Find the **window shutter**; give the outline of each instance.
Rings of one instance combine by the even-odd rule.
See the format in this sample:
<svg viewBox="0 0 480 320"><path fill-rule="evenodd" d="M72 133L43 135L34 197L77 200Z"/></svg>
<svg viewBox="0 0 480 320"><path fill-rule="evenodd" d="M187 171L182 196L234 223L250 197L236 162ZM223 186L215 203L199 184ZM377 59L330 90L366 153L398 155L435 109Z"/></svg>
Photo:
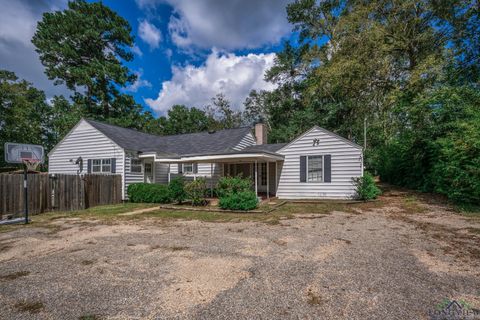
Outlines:
<svg viewBox="0 0 480 320"><path fill-rule="evenodd" d="M193 165L193 173L196 174L198 173L198 165L199 164L195 163Z"/></svg>
<svg viewBox="0 0 480 320"><path fill-rule="evenodd" d="M306 156L300 156L300 182L306 182L306 171L307 161Z"/></svg>
<svg viewBox="0 0 480 320"><path fill-rule="evenodd" d="M89 173L89 175L92 171L92 159L88 159L87 162L87 173Z"/></svg>
<svg viewBox="0 0 480 320"><path fill-rule="evenodd" d="M178 165L178 173L181 174L182 172L182 165L180 162Z"/></svg>
<svg viewBox="0 0 480 320"><path fill-rule="evenodd" d="M116 158L111 158L111 173L116 173Z"/></svg>
<svg viewBox="0 0 480 320"><path fill-rule="evenodd" d="M331 182L331 155L325 155L324 158L324 182Z"/></svg>

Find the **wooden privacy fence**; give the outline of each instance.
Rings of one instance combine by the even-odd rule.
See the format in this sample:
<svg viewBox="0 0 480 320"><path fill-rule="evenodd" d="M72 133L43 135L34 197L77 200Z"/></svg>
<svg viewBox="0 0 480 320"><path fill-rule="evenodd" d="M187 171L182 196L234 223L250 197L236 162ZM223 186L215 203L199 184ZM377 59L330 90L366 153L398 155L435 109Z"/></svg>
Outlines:
<svg viewBox="0 0 480 320"><path fill-rule="evenodd" d="M29 214L36 214L51 211L64 211L79 210L100 205L120 203L122 200L121 193L121 189L122 180L121 175L73 175L57 174L53 175L43 174L28 174L28 196ZM23 175L19 174L0 174L0 216L23 214L24 210L24 202Z"/></svg>

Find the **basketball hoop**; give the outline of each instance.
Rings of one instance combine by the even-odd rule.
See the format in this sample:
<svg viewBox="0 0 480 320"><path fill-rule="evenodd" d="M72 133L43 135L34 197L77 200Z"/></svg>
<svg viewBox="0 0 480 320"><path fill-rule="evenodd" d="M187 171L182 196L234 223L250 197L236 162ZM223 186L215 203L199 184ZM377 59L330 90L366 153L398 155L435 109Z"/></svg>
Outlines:
<svg viewBox="0 0 480 320"><path fill-rule="evenodd" d="M37 168L40 163L41 162L37 159L29 158L21 158L22 162L25 166L28 172L29 171L36 171Z"/></svg>

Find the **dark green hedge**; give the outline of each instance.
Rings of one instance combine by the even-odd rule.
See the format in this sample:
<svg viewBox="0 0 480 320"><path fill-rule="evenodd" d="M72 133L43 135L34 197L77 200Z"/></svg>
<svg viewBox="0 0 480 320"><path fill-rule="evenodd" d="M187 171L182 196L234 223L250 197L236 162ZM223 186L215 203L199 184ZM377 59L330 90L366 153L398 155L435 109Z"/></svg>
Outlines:
<svg viewBox="0 0 480 320"><path fill-rule="evenodd" d="M244 211L256 209L258 204L258 199L254 191L244 191L236 193L232 193L220 198L219 202L219 206L223 209L236 210L244 210Z"/></svg>
<svg viewBox="0 0 480 320"><path fill-rule="evenodd" d="M168 203L172 202L172 196L169 187L166 185L156 184L140 183L136 183L128 186L128 197L131 202L142 203Z"/></svg>

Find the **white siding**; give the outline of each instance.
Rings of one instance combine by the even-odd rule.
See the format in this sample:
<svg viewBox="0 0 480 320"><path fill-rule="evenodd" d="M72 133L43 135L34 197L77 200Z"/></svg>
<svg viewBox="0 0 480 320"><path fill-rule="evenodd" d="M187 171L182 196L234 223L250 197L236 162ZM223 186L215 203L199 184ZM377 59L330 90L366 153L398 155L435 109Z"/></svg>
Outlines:
<svg viewBox="0 0 480 320"><path fill-rule="evenodd" d="M50 174L77 174L78 166L74 163L77 158L81 156L83 160L83 173L87 173L87 164L89 159L116 158L116 174L123 174L124 170L124 150L107 137L84 120L81 120L57 146L49 153L49 165L48 170ZM121 191L123 195L124 190Z"/></svg>
<svg viewBox="0 0 480 320"><path fill-rule="evenodd" d="M125 158L125 167L124 184L124 188L127 192L128 191L128 187L130 184L137 183L143 183L144 181L144 174L143 161L142 164L142 171L140 172L131 172L131 159L137 157L136 153L133 153L127 152ZM128 195L126 191L125 194L124 199L128 199Z"/></svg>
<svg viewBox="0 0 480 320"><path fill-rule="evenodd" d="M155 183L163 184L167 184L168 182L168 164L162 163L155 163Z"/></svg>
<svg viewBox="0 0 480 320"><path fill-rule="evenodd" d="M277 195L280 199L343 199L350 198L354 193L354 188L352 182L352 177L357 177L362 175L362 150L337 136L319 128L314 128L289 145L277 152L285 156L283 166L278 165L281 171ZM324 155L331 154L331 182L314 183L310 182L300 182L300 155ZM319 139L319 145L313 146L313 139Z"/></svg>
<svg viewBox="0 0 480 320"><path fill-rule="evenodd" d="M232 148L235 150L241 150L249 146L255 145L256 143L255 139L251 133L249 133L234 147Z"/></svg>
<svg viewBox="0 0 480 320"><path fill-rule="evenodd" d="M201 177L205 177L207 180L207 184L210 188L210 183L216 184L218 180L222 175L223 169L223 164L213 163L213 179L211 179L212 175L211 174L211 163L198 163L198 174L185 174L186 177L195 177L193 176ZM179 164L175 163L171 164L171 168L170 170L171 174L178 174L178 165ZM167 166L167 173L168 171L168 164ZM168 174L167 179L168 181Z"/></svg>

